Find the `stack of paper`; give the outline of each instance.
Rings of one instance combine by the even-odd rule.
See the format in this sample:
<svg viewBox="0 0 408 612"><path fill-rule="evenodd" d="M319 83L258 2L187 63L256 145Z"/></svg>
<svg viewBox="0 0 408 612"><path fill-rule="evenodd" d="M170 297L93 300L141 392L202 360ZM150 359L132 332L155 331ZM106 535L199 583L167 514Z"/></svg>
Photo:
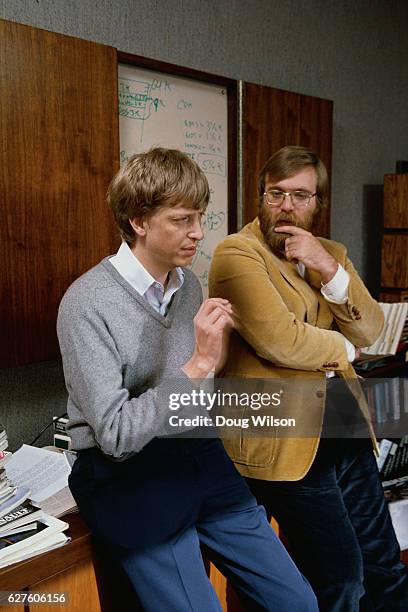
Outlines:
<svg viewBox="0 0 408 612"><path fill-rule="evenodd" d="M28 487L24 486L20 487L10 479L9 480L5 466L7 462L13 454L6 451L8 444L6 432L0 424L0 536L7 536L17 534L21 532L36 529L37 527L36 519L42 517L43 513L37 506L33 505L29 499L31 491Z"/></svg>
<svg viewBox="0 0 408 612"><path fill-rule="evenodd" d="M402 302L400 303L378 303L383 311L385 320L383 329L379 337L374 344L369 347L363 348L362 353L370 355L395 355L404 330L408 315L408 302Z"/></svg>
<svg viewBox="0 0 408 612"><path fill-rule="evenodd" d="M16 485L29 487L31 491L31 498L43 511L57 518L78 509L76 503L68 487L68 478L71 468L65 454L35 447L24 444L7 463L6 470L8 476Z"/></svg>
<svg viewBox="0 0 408 612"><path fill-rule="evenodd" d="M0 451L6 451L4 450L8 448L8 440L6 431L2 425L0 423Z"/></svg>
<svg viewBox="0 0 408 612"><path fill-rule="evenodd" d="M71 469L65 455L24 445L11 456L4 467L0 469L0 568L65 544L70 539L62 532L68 528L68 524L51 515L56 514L61 515L77 507L68 489L67 480Z"/></svg>

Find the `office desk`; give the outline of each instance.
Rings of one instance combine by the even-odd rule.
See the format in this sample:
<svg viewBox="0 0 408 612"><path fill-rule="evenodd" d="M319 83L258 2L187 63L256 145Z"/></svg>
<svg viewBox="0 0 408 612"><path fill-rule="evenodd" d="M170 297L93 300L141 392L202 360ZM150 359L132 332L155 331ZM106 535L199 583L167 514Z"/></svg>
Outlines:
<svg viewBox="0 0 408 612"><path fill-rule="evenodd" d="M1 612L26 612L34 608L43 612L78 612L101 612L101 608L94 565L95 557L90 532L82 520L78 515L72 514L65 517L70 526L69 533L72 539L70 543L54 550L10 566L0 570L0 591L22 591L28 589L32 592L67 593L69 600L67 604L42 604L38 606L33 605L26 607L22 604L14 606L0 606Z"/></svg>
<svg viewBox="0 0 408 612"><path fill-rule="evenodd" d="M112 573L112 567L97 554L88 529L79 515L72 514L64 517L70 526L69 533L72 539L70 543L57 549L0 570L0 591L18 591L29 590L33 593L67 593L69 601L65 604L41 604L41 606L31 605L0 606L0 612L28 612L35 609L41 612L109 612L125 612L137 610L137 604L129 586L117 575ZM242 610L232 591L227 588L225 579L212 564L207 564L208 573L224 610L235 612ZM408 564L408 550L402 552L402 559Z"/></svg>

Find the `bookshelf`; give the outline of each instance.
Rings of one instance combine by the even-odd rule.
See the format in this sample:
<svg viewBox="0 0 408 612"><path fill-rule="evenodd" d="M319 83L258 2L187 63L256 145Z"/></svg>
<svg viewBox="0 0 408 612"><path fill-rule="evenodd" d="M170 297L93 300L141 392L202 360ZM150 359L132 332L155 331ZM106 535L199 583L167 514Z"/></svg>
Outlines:
<svg viewBox="0 0 408 612"><path fill-rule="evenodd" d="M386 438L398 443L408 434L408 344L403 344L396 355L369 357L360 359L355 366L357 373L365 379L364 388L368 402L374 428L378 439ZM407 450L406 464L403 471L401 462L398 462L398 476L408 475L408 448Z"/></svg>
<svg viewBox="0 0 408 612"><path fill-rule="evenodd" d="M383 185L383 230L381 260L381 287L380 300L384 302L408 302L408 173L402 174L385 174ZM405 337L405 344L399 347L397 354L383 359L379 366L368 371L360 372L365 378L374 379L384 378L384 401L389 400L394 428L381 423L378 432L379 438L385 437L390 439L400 447L408 433L408 345ZM407 450L402 470L399 461L397 465L397 476L408 476ZM384 479L389 480L390 473L386 463L383 468L384 473ZM398 386L394 381L399 378L399 398L396 390ZM400 406L394 403L399 400Z"/></svg>
<svg viewBox="0 0 408 612"><path fill-rule="evenodd" d="M396 355L380 356L361 359L356 365L356 372L365 378L364 386L377 439L381 440L380 455L378 462L386 499L390 504L390 511L400 544L403 549L402 558L407 564L408 558L408 552L403 526L406 522L408 511L407 500L408 494L408 343L401 345Z"/></svg>

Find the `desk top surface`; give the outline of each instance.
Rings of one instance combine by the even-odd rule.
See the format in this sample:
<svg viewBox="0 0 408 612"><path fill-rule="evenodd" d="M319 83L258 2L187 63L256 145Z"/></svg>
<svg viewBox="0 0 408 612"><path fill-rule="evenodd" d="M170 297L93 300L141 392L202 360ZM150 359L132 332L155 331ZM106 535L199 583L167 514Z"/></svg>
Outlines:
<svg viewBox="0 0 408 612"><path fill-rule="evenodd" d="M70 514L62 518L70 525L69 529L66 533L71 537L71 542L56 549L31 558L1 569L0 570L0 591L21 590L27 587L49 578L62 571L66 570L80 562L93 558L93 553L91 535L89 530L79 515L75 514Z"/></svg>

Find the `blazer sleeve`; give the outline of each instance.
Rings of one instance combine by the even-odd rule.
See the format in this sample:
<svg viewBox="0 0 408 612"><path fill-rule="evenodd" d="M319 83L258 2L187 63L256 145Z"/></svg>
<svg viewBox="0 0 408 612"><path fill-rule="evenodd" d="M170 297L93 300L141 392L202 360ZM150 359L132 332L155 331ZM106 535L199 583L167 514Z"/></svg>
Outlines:
<svg viewBox="0 0 408 612"><path fill-rule="evenodd" d="M266 264L260 252L243 238L236 237L227 239L216 248L210 272L209 285L210 297L222 297L228 299L236 308L240 321L239 333L260 357L270 361L278 366L309 371L347 370L349 365L343 336L336 331L322 329L296 319L295 315L288 308L273 283L268 273Z"/></svg>
<svg viewBox="0 0 408 612"><path fill-rule="evenodd" d="M340 262L348 273L350 278L348 290L348 299L346 303L342 304L327 302L339 329L344 336L357 347L367 347L374 343L380 334L384 323L384 315L377 301L373 299L358 274L350 260L345 256L344 261Z"/></svg>

